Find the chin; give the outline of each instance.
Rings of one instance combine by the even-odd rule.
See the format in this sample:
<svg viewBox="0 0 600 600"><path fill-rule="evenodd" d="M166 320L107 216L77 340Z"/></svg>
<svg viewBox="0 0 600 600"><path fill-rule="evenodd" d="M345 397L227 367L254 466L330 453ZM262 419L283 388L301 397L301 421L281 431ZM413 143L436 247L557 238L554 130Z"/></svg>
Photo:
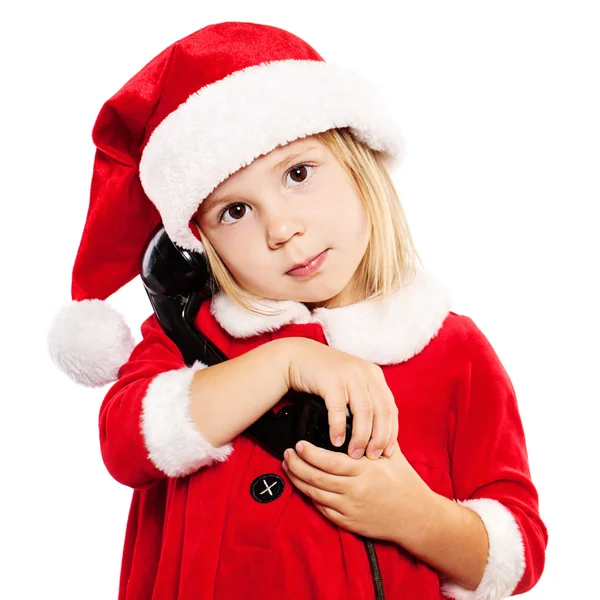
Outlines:
<svg viewBox="0 0 600 600"><path fill-rule="evenodd" d="M260 297L283 301L290 300L302 303L308 305L319 305L326 304L339 296L344 290L349 283L344 279L333 282L333 284L326 285L317 277L311 281L299 281L295 284L293 284L283 291L281 289L277 291L270 289L258 289L253 286L251 292Z"/></svg>
<svg viewBox="0 0 600 600"><path fill-rule="evenodd" d="M315 305L321 305L326 304L334 300L342 293L346 286L344 285L338 288L330 289L317 289L313 291L308 291L305 293L297 294L296 300L306 304Z"/></svg>

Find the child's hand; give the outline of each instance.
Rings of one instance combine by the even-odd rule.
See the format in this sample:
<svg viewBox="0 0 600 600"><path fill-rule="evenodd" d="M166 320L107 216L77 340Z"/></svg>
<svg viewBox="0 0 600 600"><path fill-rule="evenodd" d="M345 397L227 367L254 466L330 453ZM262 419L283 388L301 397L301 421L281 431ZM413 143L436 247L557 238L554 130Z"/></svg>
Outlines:
<svg viewBox="0 0 600 600"><path fill-rule="evenodd" d="M348 454L357 459L362 457L365 452L369 458L378 458L382 452L389 457L397 440L399 426L397 406L380 367L375 364L307 338L288 338L292 345L289 354L289 366L286 382L288 388L317 395L323 398L328 410L331 443L338 447L344 442L346 430L346 405L353 416L353 429Z"/></svg>
<svg viewBox="0 0 600 600"><path fill-rule="evenodd" d="M364 456L361 460L354 460L343 454L326 450L302 440L292 449L287 449L282 467L296 488L308 496L323 515L340 527L360 535L400 543L414 528L433 501L434 494L406 459L396 441L391 458L382 457L378 460L371 460Z"/></svg>

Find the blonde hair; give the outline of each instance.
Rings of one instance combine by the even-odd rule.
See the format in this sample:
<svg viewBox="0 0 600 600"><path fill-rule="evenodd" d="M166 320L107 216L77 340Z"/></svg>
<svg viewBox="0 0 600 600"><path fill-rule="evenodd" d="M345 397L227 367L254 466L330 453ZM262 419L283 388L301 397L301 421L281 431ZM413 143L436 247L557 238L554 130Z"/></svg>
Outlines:
<svg viewBox="0 0 600 600"><path fill-rule="evenodd" d="M374 298L385 300L401 287L408 284L416 274L417 264L423 264L412 239L406 218L396 190L385 165L383 154L362 143L346 128L335 128L313 135L329 149L353 180L369 221L370 233L368 245L356 272L356 291L362 300ZM257 307L262 299L239 285L222 261L208 239L198 226L199 235L215 280L214 291L221 290L240 306L257 314L270 315L277 313L263 311Z"/></svg>

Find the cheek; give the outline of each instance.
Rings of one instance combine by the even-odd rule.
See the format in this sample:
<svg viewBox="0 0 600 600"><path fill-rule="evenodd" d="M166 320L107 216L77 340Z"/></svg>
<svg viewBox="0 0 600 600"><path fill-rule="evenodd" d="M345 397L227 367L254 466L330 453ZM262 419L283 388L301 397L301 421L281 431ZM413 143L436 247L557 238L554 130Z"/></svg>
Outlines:
<svg viewBox="0 0 600 600"><path fill-rule="evenodd" d="M244 249L244 245L239 243L239 238L235 238L230 240L223 240L223 244L218 242L214 245L215 250L229 270L233 273L244 269L245 264L251 260L250 256L252 252L248 252L247 248Z"/></svg>
<svg viewBox="0 0 600 600"><path fill-rule="evenodd" d="M338 204L328 218L329 223L328 225L332 231L338 231L337 235L342 239L350 239L355 243L364 238L368 233L368 218L359 200L352 197L346 197L344 202Z"/></svg>
<svg viewBox="0 0 600 600"><path fill-rule="evenodd" d="M364 237L365 233L368 233L368 219L353 184L341 176L332 182L332 184L326 191L320 206L322 224L330 231L337 232L337 236L341 238L350 238L354 237L355 241Z"/></svg>
<svg viewBox="0 0 600 600"><path fill-rule="evenodd" d="M253 261L251 255L247 251L233 257L230 261L225 263L236 280L243 285L248 283L253 280L252 276L262 271L255 261Z"/></svg>
<svg viewBox="0 0 600 600"><path fill-rule="evenodd" d="M362 205L358 199L357 202L357 206L353 214L353 223L355 227L356 236L362 239L369 233L369 224L367 215Z"/></svg>
<svg viewBox="0 0 600 600"><path fill-rule="evenodd" d="M237 281L242 284L252 282L258 273L265 274L265 269L261 268L264 262L264 257L257 247L256 241L250 240L241 230L235 232L235 235L225 235L220 239L211 240L216 251L225 265Z"/></svg>

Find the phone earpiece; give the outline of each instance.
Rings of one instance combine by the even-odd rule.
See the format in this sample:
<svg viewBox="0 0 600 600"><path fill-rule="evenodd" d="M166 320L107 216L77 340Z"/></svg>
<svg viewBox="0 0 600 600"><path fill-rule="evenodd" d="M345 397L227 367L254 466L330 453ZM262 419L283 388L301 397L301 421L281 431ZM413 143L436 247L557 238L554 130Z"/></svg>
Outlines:
<svg viewBox="0 0 600 600"><path fill-rule="evenodd" d="M206 297L211 296L210 287L212 279L208 262L204 255L183 249L175 245L168 236L161 223L149 238L141 260L140 273L141 278L146 288L150 293L171 296L193 293L198 293Z"/></svg>
<svg viewBox="0 0 600 600"><path fill-rule="evenodd" d="M220 350L201 335L195 325L195 318L203 300L212 295L213 278L207 260L203 255L180 248L172 242L161 224L157 227L148 240L142 256L140 271L140 275L158 321L169 338L178 346L187 365L191 366L199 357L199 348L203 349L203 362L209 366L227 360Z"/></svg>

